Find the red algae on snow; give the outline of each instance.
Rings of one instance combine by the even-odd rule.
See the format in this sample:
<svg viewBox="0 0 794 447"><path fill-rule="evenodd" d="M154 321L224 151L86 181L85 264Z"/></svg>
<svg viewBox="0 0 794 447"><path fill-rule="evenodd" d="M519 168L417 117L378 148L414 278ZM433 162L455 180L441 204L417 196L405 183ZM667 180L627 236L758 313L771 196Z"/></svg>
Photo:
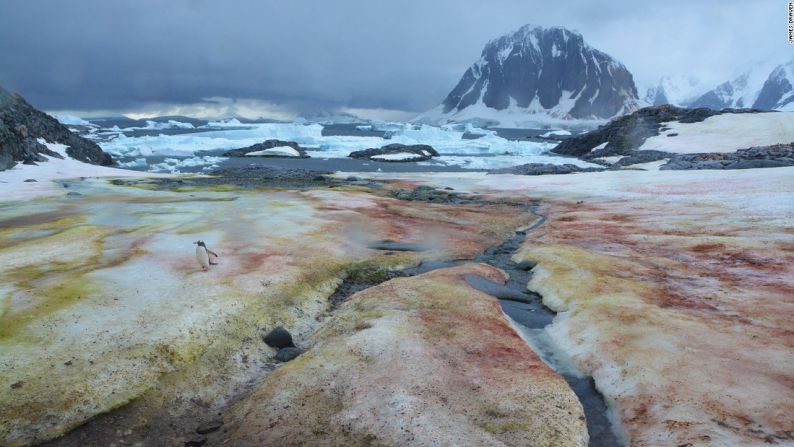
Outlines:
<svg viewBox="0 0 794 447"><path fill-rule="evenodd" d="M559 313L545 331L581 370L591 375L610 406L626 443L635 446L671 446L794 445L794 245L794 168L723 171L623 171L535 177L528 176L467 174L382 174L375 177L428 185L454 187L456 191L499 196L528 196L542 201L540 212L548 216L546 224L531 233L514 259L537 261L528 288L541 294L545 304Z"/></svg>
<svg viewBox="0 0 794 447"><path fill-rule="evenodd" d="M671 203L663 201L590 200L587 208L559 200L546 208L550 220L537 239L526 243L515 260L531 259L538 262L528 288L541 294L548 305L561 312L549 331L579 367L594 377L600 390L611 403L632 446L794 444L794 334L791 318L794 313L794 255L783 249L790 238L775 222L760 221L744 224L719 203Z"/></svg>
<svg viewBox="0 0 794 447"><path fill-rule="evenodd" d="M217 439L218 444L247 445L484 445L586 446L588 438L582 407L571 388L523 342L502 313L497 300L470 287L463 279L468 275L478 275L494 281L505 282L504 272L482 264L468 264L412 277L394 279L354 295L342 305L329 323L311 338L315 344L311 350L271 374L258 389L238 405L230 432Z"/></svg>

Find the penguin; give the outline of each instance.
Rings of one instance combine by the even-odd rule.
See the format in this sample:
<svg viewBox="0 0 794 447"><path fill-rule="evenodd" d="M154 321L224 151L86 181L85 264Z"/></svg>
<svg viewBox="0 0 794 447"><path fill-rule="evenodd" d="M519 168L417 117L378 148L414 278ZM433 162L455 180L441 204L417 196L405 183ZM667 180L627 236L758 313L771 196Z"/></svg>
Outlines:
<svg viewBox="0 0 794 447"><path fill-rule="evenodd" d="M208 249L203 241L200 240L193 243L197 245L196 252L196 257L203 270L206 271L208 270L210 265L217 265L217 263L211 260L211 256L218 258L218 255L212 251Z"/></svg>

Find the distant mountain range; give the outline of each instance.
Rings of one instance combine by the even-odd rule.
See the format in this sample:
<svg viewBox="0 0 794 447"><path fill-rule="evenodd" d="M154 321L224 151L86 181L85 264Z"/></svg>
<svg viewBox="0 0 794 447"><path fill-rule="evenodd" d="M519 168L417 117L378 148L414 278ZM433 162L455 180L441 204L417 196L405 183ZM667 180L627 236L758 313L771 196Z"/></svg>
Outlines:
<svg viewBox="0 0 794 447"><path fill-rule="evenodd" d="M559 27L544 28L527 25L514 32L488 42L482 52L481 56L463 75L459 82L438 107L417 117L417 121L438 124L454 121L483 121L487 123L503 123L513 120L602 120L637 110L640 104L633 77L624 65L609 55L588 45L578 32Z"/></svg>
<svg viewBox="0 0 794 447"><path fill-rule="evenodd" d="M649 89L644 100L652 105L669 104L686 107L705 107L717 110L725 108L754 108L764 110L794 111L794 59L781 64L777 61L755 64L732 79L715 86L707 86L691 78L683 77L663 77L657 85Z"/></svg>
<svg viewBox="0 0 794 447"><path fill-rule="evenodd" d="M414 121L435 124L454 122L472 122L482 125L510 127L524 127L528 124L539 124L569 122L576 120L604 120L629 113L648 105L670 104L681 107L703 107L719 110L726 108L755 108L765 110L794 111L794 61L757 64L730 80L716 86L706 84L690 76L664 77L640 99L632 75L624 65L611 56L588 45L580 33L560 27L543 27L527 25L518 30L488 42L477 61L467 69L459 81L439 106L418 116Z"/></svg>
<svg viewBox="0 0 794 447"><path fill-rule="evenodd" d="M669 104L679 106L692 103L707 91L711 86L705 84L697 78L690 76L681 75L679 76L665 76L660 79L658 84L648 89L643 100L649 105L656 105Z"/></svg>

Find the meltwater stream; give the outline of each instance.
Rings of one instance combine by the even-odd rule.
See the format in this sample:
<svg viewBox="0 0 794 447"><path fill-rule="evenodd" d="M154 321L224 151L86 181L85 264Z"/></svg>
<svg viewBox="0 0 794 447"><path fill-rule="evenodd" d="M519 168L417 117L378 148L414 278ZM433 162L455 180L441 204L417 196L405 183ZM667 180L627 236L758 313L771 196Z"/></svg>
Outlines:
<svg viewBox="0 0 794 447"><path fill-rule="evenodd" d="M503 270L510 276L504 285L489 281L477 276L470 276L465 279L472 287L499 299L503 310L515 325L524 339L541 358L548 365L564 378L580 400L585 413L590 447L611 447L623 444L613 430L613 426L608 417L608 408L602 396L595 387L593 379L580 372L556 346L545 331L545 327L552 323L555 313L543 305L541 296L527 290L526 287L532 275L529 266L514 263L511 259L526 237L526 233L544 224L546 217L528 208L539 219L530 226L516 233L511 239L498 246L490 248L473 259L444 261L426 261L415 267L390 273L387 279L400 276L413 276L441 268L449 267L469 262L485 263ZM375 284L348 284L344 289L343 296L336 297L336 304L351 294Z"/></svg>
<svg viewBox="0 0 794 447"><path fill-rule="evenodd" d="M470 285L484 292L500 298L501 308L516 325L524 339L544 361L564 378L580 400L584 410L590 439L589 447L608 447L622 445L613 430L613 426L608 417L608 409L602 395L596 389L593 379L581 373L555 346L543 328L552 323L555 313L542 304L542 297L525 289L531 277L531 271L520 268L511 258L526 237L526 232L521 231L508 241L477 256L474 260L500 268L508 274L509 278L505 285L492 283L486 287L480 286L484 282L491 282L480 278L479 284L467 279ZM520 294L526 297L526 303L505 295L509 293ZM543 218L533 226L540 226L546 218ZM494 287L504 290L495 294Z"/></svg>

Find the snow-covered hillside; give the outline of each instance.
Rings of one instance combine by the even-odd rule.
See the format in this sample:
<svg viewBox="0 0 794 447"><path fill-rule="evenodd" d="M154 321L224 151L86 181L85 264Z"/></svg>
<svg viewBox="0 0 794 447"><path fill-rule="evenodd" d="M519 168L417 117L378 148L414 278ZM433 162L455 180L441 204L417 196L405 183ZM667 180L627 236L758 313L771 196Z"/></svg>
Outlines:
<svg viewBox="0 0 794 447"><path fill-rule="evenodd" d="M60 157L41 155L47 160L38 164L18 164L11 168L0 172L0 200L27 200L42 196L68 194L70 190L57 180L100 177L152 177L163 176L167 174L146 173L91 164L72 158L67 152L68 146L63 144L49 142L39 138L38 142Z"/></svg>
<svg viewBox="0 0 794 447"><path fill-rule="evenodd" d="M546 123L556 120L603 120L638 109L638 96L632 75L619 61L587 44L580 33L559 27L546 28L527 25L517 31L493 40L486 45L479 59L465 73L457 85L439 106L417 117L417 121L435 124L478 120L504 126L529 122Z"/></svg>
<svg viewBox="0 0 794 447"><path fill-rule="evenodd" d="M647 139L638 150L656 150L673 153L734 152L739 149L794 142L794 113L770 113L746 113L734 114L730 113L712 116L700 122L689 123L673 122L663 123L667 130Z"/></svg>

